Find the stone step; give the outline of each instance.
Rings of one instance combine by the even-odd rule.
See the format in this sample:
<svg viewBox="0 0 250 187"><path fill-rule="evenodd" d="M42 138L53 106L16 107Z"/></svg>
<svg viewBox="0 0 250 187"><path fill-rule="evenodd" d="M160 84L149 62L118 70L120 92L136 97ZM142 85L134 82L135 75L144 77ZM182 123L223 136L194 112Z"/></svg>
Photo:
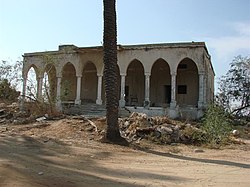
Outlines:
<svg viewBox="0 0 250 187"><path fill-rule="evenodd" d="M65 114L74 115L84 115L89 117L93 117L104 116L106 115L106 111L105 106L101 105L91 104L85 104L81 105L76 105L69 107L63 109L63 110Z"/></svg>
<svg viewBox="0 0 250 187"><path fill-rule="evenodd" d="M119 111L119 117L129 117L131 113L126 107L124 108L120 108Z"/></svg>

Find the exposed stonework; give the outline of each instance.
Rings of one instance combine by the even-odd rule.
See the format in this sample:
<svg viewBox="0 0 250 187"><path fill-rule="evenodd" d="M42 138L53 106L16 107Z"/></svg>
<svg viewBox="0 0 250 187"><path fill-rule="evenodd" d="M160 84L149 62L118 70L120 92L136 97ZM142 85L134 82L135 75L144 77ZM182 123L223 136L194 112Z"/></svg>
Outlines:
<svg viewBox="0 0 250 187"><path fill-rule="evenodd" d="M179 117L186 118L198 118L202 116L204 108L213 101L214 89L214 73L210 57L204 42L191 42L189 43L176 43L156 44L134 45L118 45L118 64L120 75L120 107L134 106L150 113L155 114L160 110L162 115L167 115L173 118ZM55 97L58 109L61 108L62 103L71 102L77 105L88 103L95 103L101 105L105 105L105 96L103 84L103 50L102 46L94 47L77 47L73 45L61 45L58 51L54 51L30 53L24 53L23 81L23 94L25 96L27 75L30 68L34 67L36 73L38 85L38 97L41 97L42 83L44 74L49 69L54 69L50 73L51 81L50 85L54 86L50 93Z"/></svg>

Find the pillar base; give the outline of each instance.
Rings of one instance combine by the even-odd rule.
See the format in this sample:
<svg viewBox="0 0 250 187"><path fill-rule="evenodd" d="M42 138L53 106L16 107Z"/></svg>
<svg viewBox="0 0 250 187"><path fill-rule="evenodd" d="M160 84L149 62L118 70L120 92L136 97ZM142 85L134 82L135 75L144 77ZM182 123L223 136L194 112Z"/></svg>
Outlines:
<svg viewBox="0 0 250 187"><path fill-rule="evenodd" d="M199 109L203 109L204 107L204 106L203 102L199 101L198 102L198 107Z"/></svg>
<svg viewBox="0 0 250 187"><path fill-rule="evenodd" d="M81 105L81 100L76 99L75 102L76 105Z"/></svg>
<svg viewBox="0 0 250 187"><path fill-rule="evenodd" d="M171 101L170 106L171 109L175 109L176 107L176 101Z"/></svg>
<svg viewBox="0 0 250 187"><path fill-rule="evenodd" d="M180 117L179 114L179 112L177 108L170 108L168 112L168 116L172 119L175 119Z"/></svg>
<svg viewBox="0 0 250 187"><path fill-rule="evenodd" d="M101 99L97 99L96 102L97 105L102 105L102 100Z"/></svg>
<svg viewBox="0 0 250 187"><path fill-rule="evenodd" d="M147 110L150 106L150 101L149 100L145 100L144 103L144 108L147 108Z"/></svg>
<svg viewBox="0 0 250 187"><path fill-rule="evenodd" d="M205 112L201 109L198 109L197 114L197 119L199 119L203 117L204 113Z"/></svg>
<svg viewBox="0 0 250 187"><path fill-rule="evenodd" d="M126 101L124 100L119 100L119 107L121 108L125 107L125 105Z"/></svg>

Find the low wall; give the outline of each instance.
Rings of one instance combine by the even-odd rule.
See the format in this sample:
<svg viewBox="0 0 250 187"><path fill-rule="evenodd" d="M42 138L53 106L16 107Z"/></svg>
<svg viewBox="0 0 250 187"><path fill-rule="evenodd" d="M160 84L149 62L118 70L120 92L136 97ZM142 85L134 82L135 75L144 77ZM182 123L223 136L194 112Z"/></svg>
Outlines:
<svg viewBox="0 0 250 187"><path fill-rule="evenodd" d="M180 119L195 120L201 118L203 115L203 111L199 110L198 108L192 107L183 107L181 108L177 107L173 109L168 108L156 107L145 108L143 107L126 107L128 106L124 107L129 110L131 112L138 112L147 114L149 117L156 116L167 116L170 118L174 119L178 118Z"/></svg>

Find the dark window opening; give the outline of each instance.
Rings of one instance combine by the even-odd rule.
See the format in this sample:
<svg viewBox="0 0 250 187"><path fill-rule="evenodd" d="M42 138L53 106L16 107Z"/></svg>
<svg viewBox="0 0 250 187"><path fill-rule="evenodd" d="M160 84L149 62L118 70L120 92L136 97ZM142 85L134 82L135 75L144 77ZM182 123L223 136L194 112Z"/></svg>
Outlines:
<svg viewBox="0 0 250 187"><path fill-rule="evenodd" d="M187 94L187 86L185 85L178 85L178 94Z"/></svg>
<svg viewBox="0 0 250 187"><path fill-rule="evenodd" d="M179 64L178 67L178 69L187 69L187 64Z"/></svg>

